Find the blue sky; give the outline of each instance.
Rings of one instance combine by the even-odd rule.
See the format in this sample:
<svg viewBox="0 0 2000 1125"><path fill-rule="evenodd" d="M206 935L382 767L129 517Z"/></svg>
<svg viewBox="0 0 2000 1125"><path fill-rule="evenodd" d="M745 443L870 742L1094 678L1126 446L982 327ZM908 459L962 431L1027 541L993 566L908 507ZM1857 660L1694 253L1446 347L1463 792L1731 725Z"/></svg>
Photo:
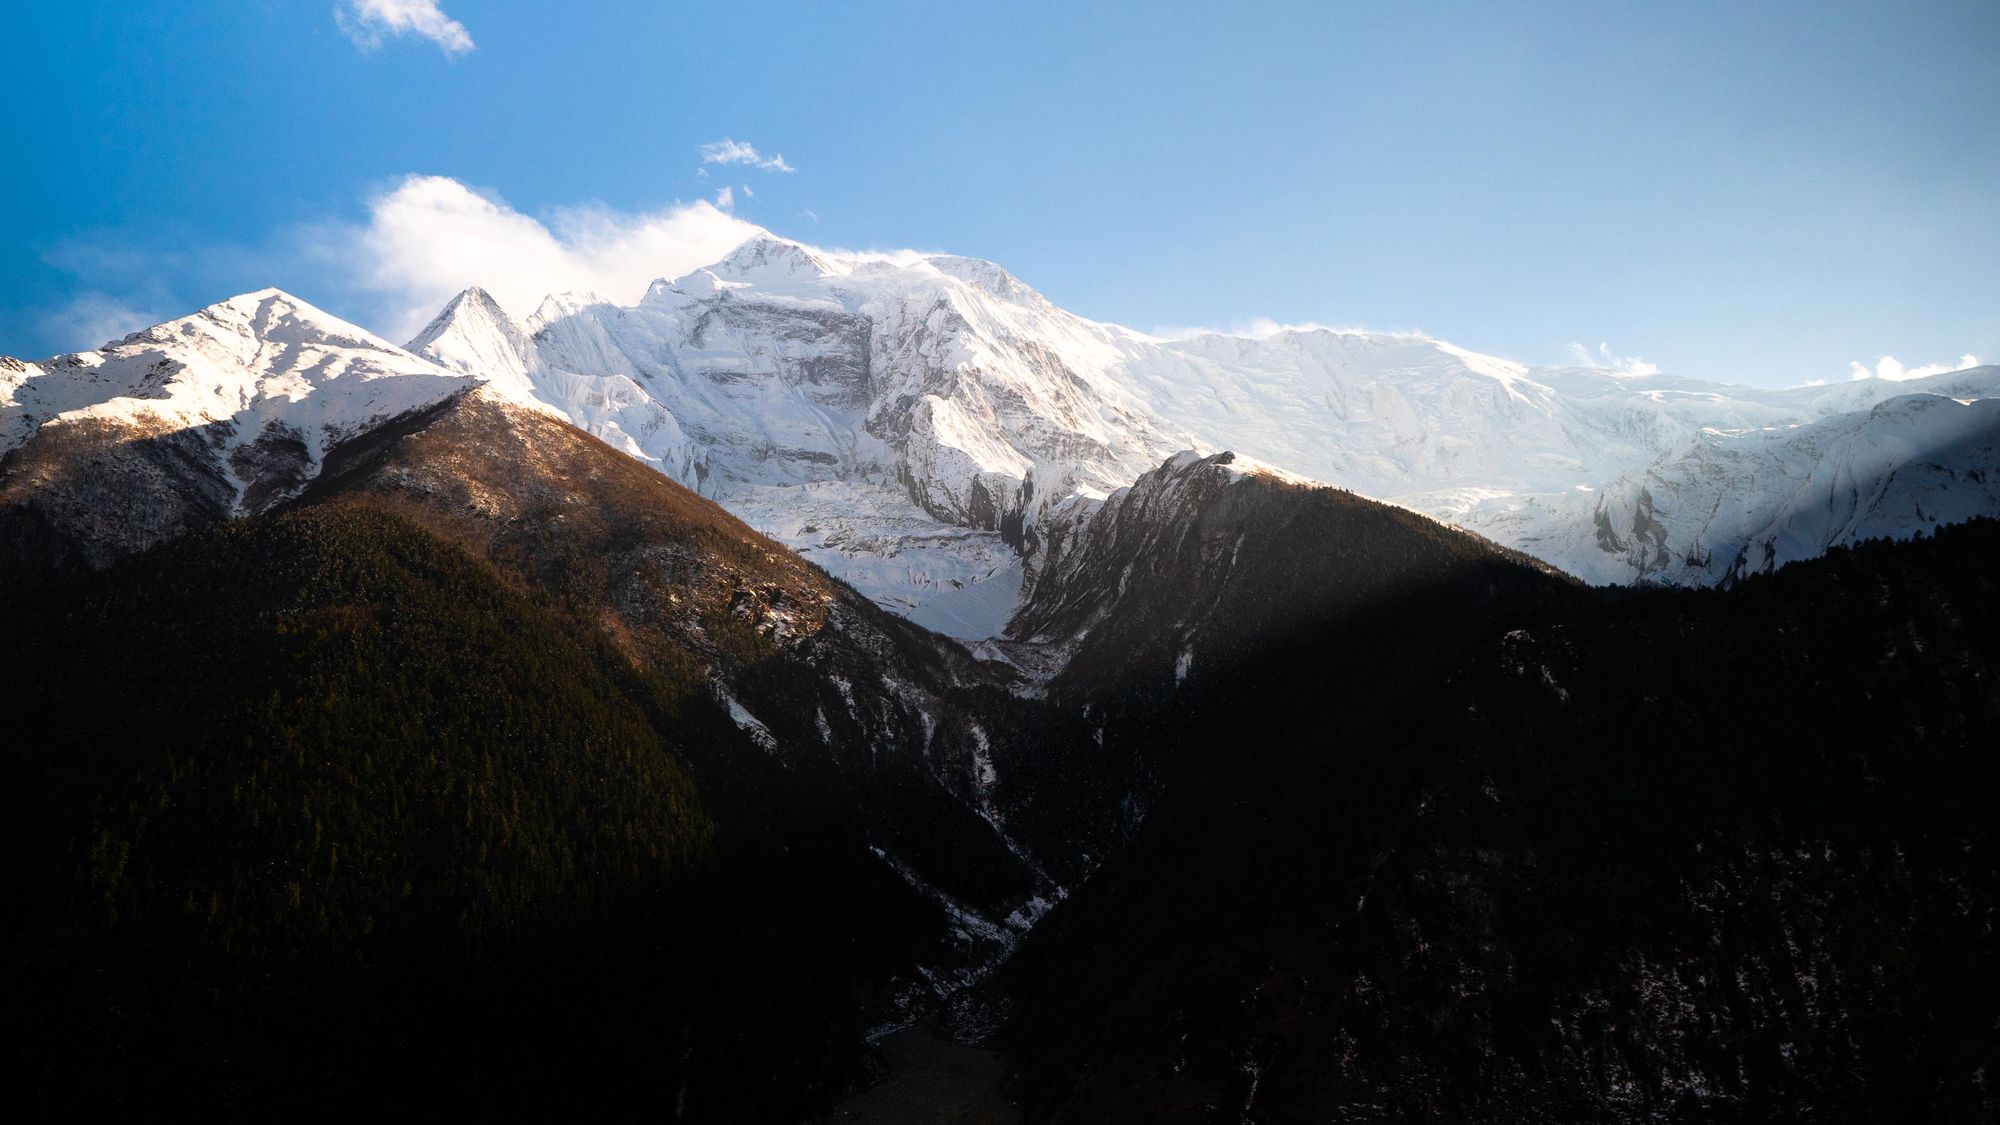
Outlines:
<svg viewBox="0 0 2000 1125"><path fill-rule="evenodd" d="M1137 327L1243 325L1259 319L1426 331L1468 347L1531 362L1562 361L1576 342L1694 376L1767 384L1845 377L1889 354L1908 367L2000 352L2000 5L1496 5L597 2L567 6L514 0L73 0L15 5L4 139L15 166L0 199L0 353L35 356L82 347L237 292L275 284L393 336L459 284L489 283L514 307L531 271L617 289L640 272L675 273L748 222L828 247L941 249L995 259L1072 311ZM787 164L702 163L702 148L728 139Z"/></svg>

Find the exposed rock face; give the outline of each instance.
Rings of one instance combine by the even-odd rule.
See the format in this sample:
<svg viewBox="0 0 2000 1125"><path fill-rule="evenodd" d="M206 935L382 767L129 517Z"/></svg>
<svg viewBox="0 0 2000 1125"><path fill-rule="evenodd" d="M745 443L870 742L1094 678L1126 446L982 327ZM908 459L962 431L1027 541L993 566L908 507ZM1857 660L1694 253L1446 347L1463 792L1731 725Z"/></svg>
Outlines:
<svg viewBox="0 0 2000 1125"><path fill-rule="evenodd" d="M828 255L776 239L759 239L705 270L654 285L638 305L624 309L588 296L551 298L524 328L472 293L456 300L410 348L456 370L517 372L536 400L734 511L915 620L971 638L998 634L1019 582L1017 554L1041 508L1082 488L1099 496L1193 439L1153 416L1115 384L1072 363L1079 349L1105 350L1108 330L1062 313L993 265L943 257L906 262Z"/></svg>

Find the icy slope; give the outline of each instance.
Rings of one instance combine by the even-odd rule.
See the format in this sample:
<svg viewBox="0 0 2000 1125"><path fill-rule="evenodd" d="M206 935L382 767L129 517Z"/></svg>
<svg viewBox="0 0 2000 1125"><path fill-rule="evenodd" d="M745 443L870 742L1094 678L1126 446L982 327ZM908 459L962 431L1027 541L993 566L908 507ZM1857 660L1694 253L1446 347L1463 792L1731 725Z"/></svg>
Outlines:
<svg viewBox="0 0 2000 1125"><path fill-rule="evenodd" d="M1869 407L1794 426L1731 432L1707 429L1672 454L1598 489L1484 502L1465 513L1460 521L1598 583L1659 582L1700 586L1728 582L1874 537L1904 538L1977 516L2000 514L2000 398L1963 398L1921 393L1900 395ZM1960 372L1959 391L1979 376Z"/></svg>

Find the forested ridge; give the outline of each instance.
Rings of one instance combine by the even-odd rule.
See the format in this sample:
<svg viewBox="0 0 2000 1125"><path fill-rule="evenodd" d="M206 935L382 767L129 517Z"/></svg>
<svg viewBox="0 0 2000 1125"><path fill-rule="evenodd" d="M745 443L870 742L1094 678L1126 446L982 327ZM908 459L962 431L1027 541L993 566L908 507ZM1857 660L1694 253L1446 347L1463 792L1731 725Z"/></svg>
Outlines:
<svg viewBox="0 0 2000 1125"><path fill-rule="evenodd" d="M837 969L793 930L783 881L755 843L728 843L682 764L687 742L752 751L700 684L626 661L602 634L509 584L487 564L399 517L362 505L332 505L217 526L97 574L8 587L0 617L0 682L11 724L6 783L12 895L28 925L9 928L10 1008L38 1031L22 1066L27 1096L60 1106L172 1104L178 1097L249 1107L283 1104L303 1089L333 1100L403 1087L476 1103L558 1098L573 1104L688 1103L707 1112L796 1112L824 1097L859 1047Z"/></svg>
<svg viewBox="0 0 2000 1125"><path fill-rule="evenodd" d="M1404 685L1373 712L1286 707L1256 685L1297 682L1317 655L1306 645L1234 678L1240 742L1218 747L1202 775L1168 794L1130 845L1036 930L1002 975L1016 1008L1003 1040L1018 1062L1012 1087L1035 1121L1989 1120L1997 1107L1989 1076L2000 1059L1995 797L1999 797L2000 524L1984 520L1913 542L1864 544L1724 591L1581 591L1491 629L1446 671Z"/></svg>

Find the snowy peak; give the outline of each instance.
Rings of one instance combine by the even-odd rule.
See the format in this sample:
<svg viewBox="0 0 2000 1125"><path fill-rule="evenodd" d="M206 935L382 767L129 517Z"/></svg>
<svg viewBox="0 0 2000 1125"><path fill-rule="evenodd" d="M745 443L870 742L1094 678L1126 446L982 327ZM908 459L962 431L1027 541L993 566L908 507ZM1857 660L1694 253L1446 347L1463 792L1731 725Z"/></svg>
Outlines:
<svg viewBox="0 0 2000 1125"><path fill-rule="evenodd" d="M388 341L280 289L268 288L226 299L185 318L170 321L125 338L107 352L129 344L154 343L170 346L206 338L233 350L242 342L254 342L255 346L300 349L334 349L357 353L399 354L403 351Z"/></svg>
<svg viewBox="0 0 2000 1125"><path fill-rule="evenodd" d="M60 512L112 507L145 512L144 519L85 522L76 529L79 552L99 563L211 520L266 510L310 485L333 448L384 423L441 403L473 383L280 290L269 289L241 295L127 337L101 350L0 370L0 449L12 470L0 488L25 505Z"/></svg>
<svg viewBox="0 0 2000 1125"><path fill-rule="evenodd" d="M769 236L758 236L747 241L705 271L724 281L770 284L827 278L840 272L830 260L802 244Z"/></svg>
<svg viewBox="0 0 2000 1125"><path fill-rule="evenodd" d="M408 351L448 369L486 379L514 398L533 395L529 375L538 365L533 347L525 330L484 290L474 286L459 294L407 347Z"/></svg>
<svg viewBox="0 0 2000 1125"><path fill-rule="evenodd" d="M995 263L979 259L947 255L934 255L925 259L927 264L948 276L958 279L999 300L1040 310L1054 310L1055 306L1038 292Z"/></svg>
<svg viewBox="0 0 2000 1125"><path fill-rule="evenodd" d="M927 622L994 622L1000 586L982 587L980 612L923 616L991 578L1011 582L1034 570L1033 558L996 562L995 550L1034 553L1037 522L1072 497L1103 498L1181 449L1232 450L1266 470L1355 490L1445 520L1460 521L1580 574L1599 571L1596 542L1490 516L1536 505L1570 511L1571 499L1676 456L1709 429L1732 433L1797 425L1870 407L1895 392L1859 385L1774 392L1602 367L1533 368L1424 335L1303 326L1164 339L1068 314L993 262L942 254L830 252L764 234L745 242L713 265L655 285L634 308L580 298L552 299L531 323L533 353L524 364L537 394L573 421L732 508L882 601ZM1992 378L1942 376L1964 399L1992 394ZM470 349L489 370L497 349ZM426 352L460 370L440 346Z"/></svg>
<svg viewBox="0 0 2000 1125"><path fill-rule="evenodd" d="M193 427L219 421L259 422L307 414L333 425L358 424L381 411L440 399L463 384L429 362L281 290L266 289L233 297L186 316L130 335L100 351L59 356L9 372L0 384L0 452L28 438L37 428L51 421L88 419L152 429Z"/></svg>
<svg viewBox="0 0 2000 1125"><path fill-rule="evenodd" d="M444 308L404 349L422 355L425 348L456 331L463 332L472 328L490 329L525 344L526 333L487 291L475 285L466 289L453 298Z"/></svg>
<svg viewBox="0 0 2000 1125"><path fill-rule="evenodd" d="M749 287L747 282L724 280L710 269L704 267L677 279L658 279L652 283L641 304L654 304L673 301L678 298L700 300L716 298L733 289L744 289Z"/></svg>

